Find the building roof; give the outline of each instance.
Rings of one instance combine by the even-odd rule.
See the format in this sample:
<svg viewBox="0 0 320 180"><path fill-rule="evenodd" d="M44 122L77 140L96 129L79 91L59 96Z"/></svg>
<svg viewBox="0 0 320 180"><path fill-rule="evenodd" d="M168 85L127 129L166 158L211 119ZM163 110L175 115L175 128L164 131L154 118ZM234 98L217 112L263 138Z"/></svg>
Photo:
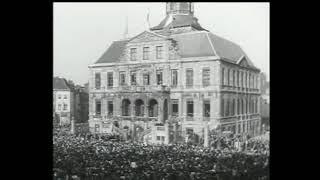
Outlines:
<svg viewBox="0 0 320 180"><path fill-rule="evenodd" d="M114 41L104 54L95 62L95 64L102 63L109 63L118 62L120 57L122 54L125 48L125 46L129 40L121 40L119 41Z"/></svg>
<svg viewBox="0 0 320 180"><path fill-rule="evenodd" d="M236 64L240 63L244 57L247 61L249 66L253 68L257 69L243 50L240 46L230 41L206 31L193 31L193 32L174 34L167 37L176 41L178 45L179 51L179 55L183 58L194 57L217 56L226 61ZM112 63L119 62L126 45L130 41L128 40L114 41L108 49L99 59L95 64L102 63Z"/></svg>
<svg viewBox="0 0 320 180"><path fill-rule="evenodd" d="M179 50L179 54L182 58L195 57L211 56L215 56L215 53L206 34L206 32L200 33L201 32L198 32L194 33L186 33L178 34L171 36L175 41L176 39L178 46Z"/></svg>
<svg viewBox="0 0 320 180"><path fill-rule="evenodd" d="M53 80L53 89L56 90L70 90L70 87L69 87L67 82L66 79L57 77L54 77Z"/></svg>
<svg viewBox="0 0 320 180"><path fill-rule="evenodd" d="M230 61L230 59L233 63L237 63L244 57L245 57L250 67L257 69L254 65L250 59L238 44L232 42L228 40L218 36L212 33L208 33L210 39L213 44L214 48L216 52L219 57Z"/></svg>
<svg viewBox="0 0 320 180"><path fill-rule="evenodd" d="M181 27L189 26L193 27L198 30L205 30L205 29L201 27L202 26L198 23L198 19L197 18L190 15L167 15L164 20L161 21L160 24L154 27L150 28L150 30L158 30L163 29L166 27L170 27L174 28Z"/></svg>

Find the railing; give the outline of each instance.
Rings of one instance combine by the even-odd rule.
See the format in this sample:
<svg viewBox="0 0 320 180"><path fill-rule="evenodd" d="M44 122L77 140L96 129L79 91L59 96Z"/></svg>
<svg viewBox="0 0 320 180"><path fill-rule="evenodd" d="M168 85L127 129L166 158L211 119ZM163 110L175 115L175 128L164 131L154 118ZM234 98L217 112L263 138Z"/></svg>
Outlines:
<svg viewBox="0 0 320 180"><path fill-rule="evenodd" d="M131 86L125 85L127 86L120 86L116 88L112 89L118 91L130 91L137 92L154 91L170 91L170 88L168 86L160 85L153 85L137 86Z"/></svg>
<svg viewBox="0 0 320 180"><path fill-rule="evenodd" d="M157 126L156 130L157 128L157 131L165 131L165 127L163 126Z"/></svg>
<svg viewBox="0 0 320 180"><path fill-rule="evenodd" d="M141 117L133 116L135 117L127 116L114 116L109 119L114 120L122 120L137 121L157 121L158 119L158 117Z"/></svg>

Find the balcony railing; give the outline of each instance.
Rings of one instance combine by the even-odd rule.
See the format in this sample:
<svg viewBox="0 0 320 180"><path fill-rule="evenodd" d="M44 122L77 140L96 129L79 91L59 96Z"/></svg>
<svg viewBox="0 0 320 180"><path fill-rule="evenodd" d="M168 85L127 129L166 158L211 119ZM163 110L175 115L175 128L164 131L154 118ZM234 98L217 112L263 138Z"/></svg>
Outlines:
<svg viewBox="0 0 320 180"><path fill-rule="evenodd" d="M166 86L162 85L153 85L137 86L131 86L125 85L127 86L119 86L118 88L114 88L115 90L122 91L138 92L153 91L170 91L170 88Z"/></svg>

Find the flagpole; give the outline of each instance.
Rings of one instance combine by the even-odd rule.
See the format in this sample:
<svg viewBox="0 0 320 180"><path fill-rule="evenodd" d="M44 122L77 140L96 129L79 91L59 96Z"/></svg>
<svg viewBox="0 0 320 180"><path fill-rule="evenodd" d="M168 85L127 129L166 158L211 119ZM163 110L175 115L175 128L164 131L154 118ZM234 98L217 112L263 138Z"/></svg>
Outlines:
<svg viewBox="0 0 320 180"><path fill-rule="evenodd" d="M124 39L128 38L128 15L126 15L125 26L125 28L123 36Z"/></svg>
<svg viewBox="0 0 320 180"><path fill-rule="evenodd" d="M149 31L151 27L150 26L149 15L150 17L150 9L148 7L147 18L147 30Z"/></svg>

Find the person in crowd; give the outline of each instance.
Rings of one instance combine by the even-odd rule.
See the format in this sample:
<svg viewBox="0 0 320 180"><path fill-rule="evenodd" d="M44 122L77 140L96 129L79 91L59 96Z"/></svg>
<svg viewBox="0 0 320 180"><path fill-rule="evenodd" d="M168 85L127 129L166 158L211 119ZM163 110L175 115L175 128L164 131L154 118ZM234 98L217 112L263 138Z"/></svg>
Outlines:
<svg viewBox="0 0 320 180"><path fill-rule="evenodd" d="M194 143L184 144L158 145L153 145L136 142L125 142L121 140L120 136L111 134L101 135L100 137L89 134L82 134L76 135L56 132L53 137L53 163L55 179L63 179L67 176L71 179L88 179L92 177L99 179L119 179L123 180L136 179L142 180L147 179L163 180L178 179L217 179L221 180L230 179L250 179L254 180L259 179L269 179L269 152L269 142L260 140L248 139L246 151L236 151L235 144L241 140L234 138L230 138L215 136L210 136L212 139L210 147L204 147Z"/></svg>

